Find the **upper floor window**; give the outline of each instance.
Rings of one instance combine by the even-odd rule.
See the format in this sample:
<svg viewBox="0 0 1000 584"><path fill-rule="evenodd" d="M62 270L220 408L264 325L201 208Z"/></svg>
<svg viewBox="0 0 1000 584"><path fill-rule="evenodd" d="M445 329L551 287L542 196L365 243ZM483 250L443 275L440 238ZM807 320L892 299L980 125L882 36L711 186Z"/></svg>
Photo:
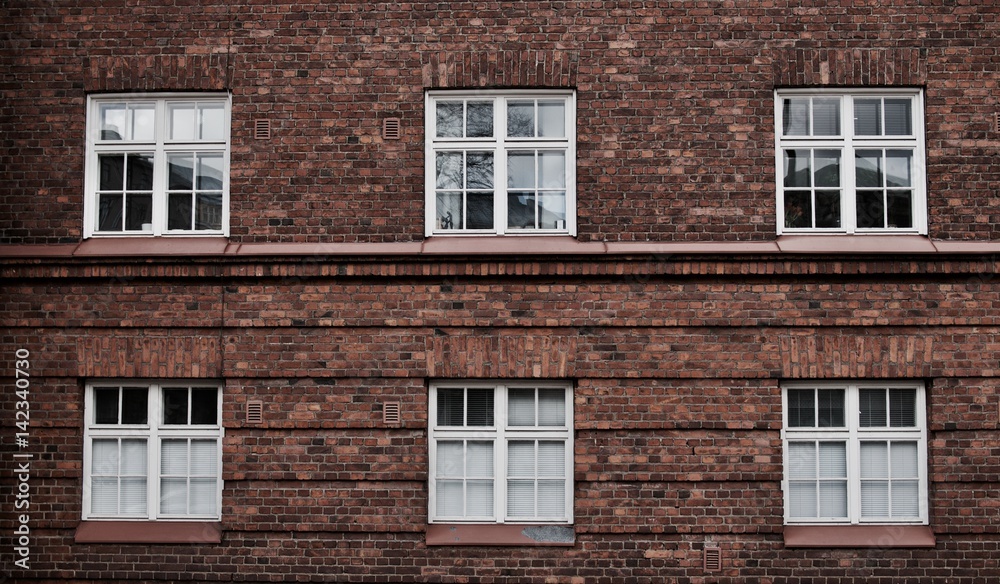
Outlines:
<svg viewBox="0 0 1000 584"><path fill-rule="evenodd" d="M226 235L228 231L228 177L230 134L230 101L228 95L200 94L194 95L135 96L92 96L88 102L85 217L85 236L102 235Z"/></svg>
<svg viewBox="0 0 1000 584"><path fill-rule="evenodd" d="M927 232L922 94L914 90L811 90L778 90L776 97L776 120L778 184L778 233L908 233L923 234Z"/></svg>
<svg viewBox="0 0 1000 584"><path fill-rule="evenodd" d="M216 520L220 518L222 482L221 477L221 391L218 385L204 384L130 382L122 383L100 382L87 385L85 401L84 492L83 510L84 519L195 519Z"/></svg>
<svg viewBox="0 0 1000 584"><path fill-rule="evenodd" d="M520 234L575 234L575 95L571 91L531 91L429 92L426 101L426 174L425 179L427 216L426 235L455 234L507 235Z"/></svg>
<svg viewBox="0 0 1000 584"><path fill-rule="evenodd" d="M923 385L915 383L872 383L789 384L784 387L784 422L783 426L785 517L786 523L928 523L925 402Z"/></svg>
<svg viewBox="0 0 1000 584"><path fill-rule="evenodd" d="M573 495L572 391L567 384L497 383L435 383L430 390L430 522L514 523L525 522L570 523L572 519Z"/></svg>

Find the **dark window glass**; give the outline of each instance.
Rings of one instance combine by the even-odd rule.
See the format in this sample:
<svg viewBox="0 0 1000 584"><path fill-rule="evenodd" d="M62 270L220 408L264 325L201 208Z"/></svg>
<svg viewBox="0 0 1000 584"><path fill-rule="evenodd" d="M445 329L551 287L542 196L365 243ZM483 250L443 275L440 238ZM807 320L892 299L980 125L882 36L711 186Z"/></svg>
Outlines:
<svg viewBox="0 0 1000 584"><path fill-rule="evenodd" d="M438 425L445 426L464 426L464 389L440 389L437 393L437 419Z"/></svg>
<svg viewBox="0 0 1000 584"><path fill-rule="evenodd" d="M916 391L912 389L889 389L889 425L892 427L914 427L917 425L916 420Z"/></svg>
<svg viewBox="0 0 1000 584"><path fill-rule="evenodd" d="M844 391L837 389L835 390L818 390L818 407L819 427L845 427L845 414Z"/></svg>
<svg viewBox="0 0 1000 584"><path fill-rule="evenodd" d="M122 389L122 424L147 424L148 400L148 389L144 387L127 387Z"/></svg>
<svg viewBox="0 0 1000 584"><path fill-rule="evenodd" d="M177 425L183 425L188 423L188 390L184 388L182 389L167 389L163 390L163 416L164 424Z"/></svg>
<svg viewBox="0 0 1000 584"><path fill-rule="evenodd" d="M468 413L467 426L494 426L494 391L491 389L468 389Z"/></svg>
<svg viewBox="0 0 1000 584"><path fill-rule="evenodd" d="M118 416L119 388L95 388L94 392L95 410L95 424L118 424Z"/></svg>
<svg viewBox="0 0 1000 584"><path fill-rule="evenodd" d="M790 427L815 427L815 392L812 388L803 390L788 390L788 418Z"/></svg>
<svg viewBox="0 0 1000 584"><path fill-rule="evenodd" d="M860 427L886 427L886 390L882 389L861 389L859 394L860 422Z"/></svg>
<svg viewBox="0 0 1000 584"><path fill-rule="evenodd" d="M218 424L218 410L217 389L213 388L193 388L191 394L191 424Z"/></svg>

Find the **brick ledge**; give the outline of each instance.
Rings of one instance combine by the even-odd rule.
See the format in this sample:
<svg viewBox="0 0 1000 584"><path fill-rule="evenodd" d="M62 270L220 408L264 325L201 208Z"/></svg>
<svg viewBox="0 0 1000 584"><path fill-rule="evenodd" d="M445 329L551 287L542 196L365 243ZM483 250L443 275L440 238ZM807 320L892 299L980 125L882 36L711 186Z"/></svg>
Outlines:
<svg viewBox="0 0 1000 584"><path fill-rule="evenodd" d="M208 543L221 543L222 527L220 522L194 522L188 521L180 522L158 521L82 521L77 528L74 537L75 543L139 543L164 544L187 543L191 544Z"/></svg>
<svg viewBox="0 0 1000 584"><path fill-rule="evenodd" d="M936 539L931 527L926 525L882 525L786 525L783 531L785 546L791 548L893 548L910 547L930 548L936 546Z"/></svg>

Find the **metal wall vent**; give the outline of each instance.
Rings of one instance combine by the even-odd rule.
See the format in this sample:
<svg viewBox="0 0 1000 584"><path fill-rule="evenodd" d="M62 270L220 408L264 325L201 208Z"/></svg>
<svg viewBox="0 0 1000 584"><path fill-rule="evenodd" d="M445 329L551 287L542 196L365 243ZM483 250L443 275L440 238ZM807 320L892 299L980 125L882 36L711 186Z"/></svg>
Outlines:
<svg viewBox="0 0 1000 584"><path fill-rule="evenodd" d="M262 417L263 405L262 401L256 400L246 402L246 423L251 424L258 424L262 423Z"/></svg>
<svg viewBox="0 0 1000 584"><path fill-rule="evenodd" d="M1000 112L998 112L994 114L994 129L996 132L1000 132Z"/></svg>
<svg viewBox="0 0 1000 584"><path fill-rule="evenodd" d="M400 423L400 413L401 407L400 402L385 402L383 405L383 423L389 425Z"/></svg>
<svg viewBox="0 0 1000 584"><path fill-rule="evenodd" d="M719 547L710 547L706 545L703 555L703 567L705 571L716 571L721 570L721 551Z"/></svg>
<svg viewBox="0 0 1000 584"><path fill-rule="evenodd" d="M382 138L386 140L396 140L400 139L401 133L401 125L400 118L387 118L383 120Z"/></svg>
<svg viewBox="0 0 1000 584"><path fill-rule="evenodd" d="M254 135L255 139L262 140L270 139L271 135L271 121L268 119L259 119L254 122Z"/></svg>

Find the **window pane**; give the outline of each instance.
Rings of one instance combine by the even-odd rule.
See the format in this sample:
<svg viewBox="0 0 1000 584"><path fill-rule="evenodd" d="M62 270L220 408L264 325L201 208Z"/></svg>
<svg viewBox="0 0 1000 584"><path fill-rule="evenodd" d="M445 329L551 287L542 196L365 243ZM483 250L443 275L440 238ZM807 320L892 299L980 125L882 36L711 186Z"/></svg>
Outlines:
<svg viewBox="0 0 1000 584"><path fill-rule="evenodd" d="M93 514L118 514L118 479L114 477L98 477L94 476L91 481L91 510Z"/></svg>
<svg viewBox="0 0 1000 584"><path fill-rule="evenodd" d="M882 150L857 150L855 154L856 176L856 187L866 187L882 188L883 184L882 163Z"/></svg>
<svg viewBox="0 0 1000 584"><path fill-rule="evenodd" d="M783 152L785 166L784 179L785 188L808 187L812 186L811 177L811 150L807 149L785 149Z"/></svg>
<svg viewBox="0 0 1000 584"><path fill-rule="evenodd" d="M121 454L120 475L147 476L147 444L145 439L123 439L121 442Z"/></svg>
<svg viewBox="0 0 1000 584"><path fill-rule="evenodd" d="M838 518L847 517L848 499L846 481L821 481L819 484L819 515L822 517L834 517Z"/></svg>
<svg viewBox="0 0 1000 584"><path fill-rule="evenodd" d="M493 189L494 181L493 152L468 152L466 155L466 169L467 183L466 188L471 189Z"/></svg>
<svg viewBox="0 0 1000 584"><path fill-rule="evenodd" d="M218 390L215 388L193 388L191 394L191 424L218 424Z"/></svg>
<svg viewBox="0 0 1000 584"><path fill-rule="evenodd" d="M810 482L798 483L794 482L789 484L789 513L792 518L804 518L817 517L817 486L815 482Z"/></svg>
<svg viewBox="0 0 1000 584"><path fill-rule="evenodd" d="M124 197L120 194L101 194L99 200L98 223L98 230L103 231L122 231L123 209L123 203Z"/></svg>
<svg viewBox="0 0 1000 584"><path fill-rule="evenodd" d="M534 137L535 133L534 114L534 101L516 101L512 100L508 102L507 113L507 137Z"/></svg>
<svg viewBox="0 0 1000 584"><path fill-rule="evenodd" d="M845 392L838 389L836 390L818 390L819 427L845 427Z"/></svg>
<svg viewBox="0 0 1000 584"><path fill-rule="evenodd" d="M841 225L840 191L833 191L817 190L815 194L816 198L816 227L823 228L839 228Z"/></svg>
<svg viewBox="0 0 1000 584"><path fill-rule="evenodd" d="M168 230L192 230L192 199L193 195L190 193L173 193L168 196Z"/></svg>
<svg viewBox="0 0 1000 584"><path fill-rule="evenodd" d="M437 424L443 426L464 426L464 389L439 389L437 392Z"/></svg>
<svg viewBox="0 0 1000 584"><path fill-rule="evenodd" d="M150 142L155 140L155 104L143 104L131 106L132 127L131 130L131 140L138 141Z"/></svg>
<svg viewBox="0 0 1000 584"><path fill-rule="evenodd" d="M436 105L436 137L463 137L463 102L438 102Z"/></svg>
<svg viewBox="0 0 1000 584"><path fill-rule="evenodd" d="M152 194L133 194L129 193L126 198L126 218L125 230L142 230L147 231L151 228L152 214Z"/></svg>
<svg viewBox="0 0 1000 584"><path fill-rule="evenodd" d="M884 106L885 108L885 135L890 135L895 136L912 134L912 114L911 109L912 100L909 98L886 98Z"/></svg>
<svg viewBox="0 0 1000 584"><path fill-rule="evenodd" d="M791 389L787 391L788 405L788 421L790 427L815 427L815 407L814 403L815 395L815 390L811 389Z"/></svg>
<svg viewBox="0 0 1000 584"><path fill-rule="evenodd" d="M564 190L558 192L542 194L538 199L539 228L544 229L566 229L566 195Z"/></svg>
<svg viewBox="0 0 1000 584"><path fill-rule="evenodd" d="M163 389L164 424L176 425L188 423L188 390L185 388L181 389Z"/></svg>
<svg viewBox="0 0 1000 584"><path fill-rule="evenodd" d="M538 493L537 510L538 517L561 517L565 515L565 501L566 489L564 480L539 480L537 484Z"/></svg>
<svg viewBox="0 0 1000 584"><path fill-rule="evenodd" d="M863 481L861 484L861 506L862 518L889 517L889 486L887 481Z"/></svg>
<svg viewBox="0 0 1000 584"><path fill-rule="evenodd" d="M168 190L191 190L194 183L194 162L191 154L176 154L168 156Z"/></svg>
<svg viewBox="0 0 1000 584"><path fill-rule="evenodd" d="M460 441L437 441L437 450L436 477L465 477L464 462L464 442Z"/></svg>
<svg viewBox="0 0 1000 584"><path fill-rule="evenodd" d="M493 481L466 481L466 488L467 499L466 508L466 515L472 517L492 517L494 514L494 490Z"/></svg>
<svg viewBox="0 0 1000 584"><path fill-rule="evenodd" d="M814 479L817 475L817 459L816 446L814 442L790 442L788 445L788 475L790 479Z"/></svg>
<svg viewBox="0 0 1000 584"><path fill-rule="evenodd" d="M216 512L217 494L217 480L213 478L192 478L190 481L190 508L189 512L194 515L214 515Z"/></svg>
<svg viewBox="0 0 1000 584"><path fill-rule="evenodd" d="M492 478L494 474L493 442L483 441L469 441L466 445L466 467L465 476L471 478Z"/></svg>
<svg viewBox="0 0 1000 584"><path fill-rule="evenodd" d="M840 100L835 98L815 98L812 103L813 109L813 120L814 126L812 134L816 136L835 136L840 134Z"/></svg>
<svg viewBox="0 0 1000 584"><path fill-rule="evenodd" d="M119 420L118 402L119 402L119 388L94 388L94 394L95 416L94 423L99 424L117 424Z"/></svg>
<svg viewBox="0 0 1000 584"><path fill-rule="evenodd" d="M535 185L535 152L511 152L508 156L508 187L514 189L534 189Z"/></svg>
<svg viewBox="0 0 1000 584"><path fill-rule="evenodd" d="M195 224L195 229L200 230L221 230L222 220L222 193L212 194L200 193L195 196L196 203Z"/></svg>
<svg viewBox="0 0 1000 584"><path fill-rule="evenodd" d="M196 125L195 104L171 104L169 107L169 126L170 128L169 139L176 141L192 141L196 139L195 129Z"/></svg>
<svg viewBox="0 0 1000 584"><path fill-rule="evenodd" d="M438 192L436 199L436 204L438 216L437 223L437 228L446 230L455 229L464 229L463 216L464 214L462 193L458 192L448 192L442 193Z"/></svg>
<svg viewBox="0 0 1000 584"><path fill-rule="evenodd" d="M919 474L918 459L917 454L918 450L916 442L901 442L895 441L891 443L891 478L917 478Z"/></svg>
<svg viewBox="0 0 1000 584"><path fill-rule="evenodd" d="M221 154L199 154L198 159L197 189L202 190L221 190L223 186L223 158Z"/></svg>
<svg viewBox="0 0 1000 584"><path fill-rule="evenodd" d="M535 477L535 441L510 441L508 444L508 466L507 473L509 477Z"/></svg>
<svg viewBox="0 0 1000 584"><path fill-rule="evenodd" d="M909 150L886 150L885 166L886 186L891 187L907 187L911 186L912 180L911 172L913 151Z"/></svg>
<svg viewBox="0 0 1000 584"><path fill-rule="evenodd" d="M860 421L860 427L886 427L886 390L882 389L861 389L859 393Z"/></svg>
<svg viewBox="0 0 1000 584"><path fill-rule="evenodd" d="M876 98L874 99L854 98L855 135L875 136L882 135L881 124L881 111L880 113L881 99Z"/></svg>
<svg viewBox="0 0 1000 584"><path fill-rule="evenodd" d="M566 475L565 452L566 444L561 441L538 441L537 477L551 477L560 478Z"/></svg>
<svg viewBox="0 0 1000 584"><path fill-rule="evenodd" d="M146 153L130 153L127 157L128 166L127 173L126 189L130 191L141 190L145 191L152 190L153 186L153 155Z"/></svg>
<svg viewBox="0 0 1000 584"><path fill-rule="evenodd" d="M160 482L160 513L174 515L183 514L187 514L187 479L183 478L162 478Z"/></svg>
<svg viewBox="0 0 1000 584"><path fill-rule="evenodd" d="M225 108L224 104L204 104L201 106L200 139L207 141L224 141L225 137Z"/></svg>
<svg viewBox="0 0 1000 584"><path fill-rule="evenodd" d="M857 191L856 212L857 224L859 228L885 228L885 209L883 197L884 192L880 190L876 191Z"/></svg>
<svg viewBox="0 0 1000 584"><path fill-rule="evenodd" d="M563 426L566 424L565 413L565 393L564 389L543 388L538 389L538 414L539 418L538 423L539 426Z"/></svg>
<svg viewBox="0 0 1000 584"><path fill-rule="evenodd" d="M809 135L809 129L808 125L809 115L809 98L787 98L783 100L783 114L782 112L783 135L788 136L805 136Z"/></svg>
<svg viewBox="0 0 1000 584"><path fill-rule="evenodd" d="M146 424L148 412L148 391L146 387L140 388L123 388L122 393L122 424Z"/></svg>
<svg viewBox="0 0 1000 584"><path fill-rule="evenodd" d="M464 515L463 510L464 502L465 498L463 492L463 481L458 480L456 481L437 481L436 486L436 500L437 514L444 517L460 517Z"/></svg>
<svg viewBox="0 0 1000 584"><path fill-rule="evenodd" d="M145 477L126 477L120 479L121 496L120 507L120 513L133 515L140 514L146 514L147 510L147 481Z"/></svg>
<svg viewBox="0 0 1000 584"><path fill-rule="evenodd" d="M100 130L100 140L122 140L126 138L128 126L126 108L125 104L120 103L118 104L108 104L99 106Z"/></svg>
<svg viewBox="0 0 1000 584"><path fill-rule="evenodd" d="M463 164L463 152L438 152L436 158L436 188L441 189L458 190L462 189L464 185Z"/></svg>
<svg viewBox="0 0 1000 584"><path fill-rule="evenodd" d="M494 205L492 193L471 193L467 196L468 206L467 229L492 229L494 225L493 217Z"/></svg>
<svg viewBox="0 0 1000 584"><path fill-rule="evenodd" d="M917 517L919 514L919 483L916 481L894 481L891 486L891 511L893 517Z"/></svg>
<svg viewBox="0 0 1000 584"><path fill-rule="evenodd" d="M889 425L892 427L916 427L916 391L912 389L890 389L889 392Z"/></svg>
<svg viewBox="0 0 1000 584"><path fill-rule="evenodd" d="M103 191L120 191L124 189L125 154L101 154L98 158L100 176L98 188Z"/></svg>
<svg viewBox="0 0 1000 584"><path fill-rule="evenodd" d="M469 388L467 397L468 403L468 415L467 426L485 426L489 427L494 425L494 393L493 389L473 389Z"/></svg>
<svg viewBox="0 0 1000 584"><path fill-rule="evenodd" d="M860 448L860 477L863 479L872 479L889 478L889 472L888 443L884 442L876 442L866 441L861 443Z"/></svg>
<svg viewBox="0 0 1000 584"><path fill-rule="evenodd" d="M510 517L531 517L535 516L534 480L509 480L507 484L508 488L508 497L507 512Z"/></svg>
<svg viewBox="0 0 1000 584"><path fill-rule="evenodd" d="M515 388L508 391L508 426L535 426L535 390L531 388Z"/></svg>
<svg viewBox="0 0 1000 584"><path fill-rule="evenodd" d="M909 228L913 227L912 211L912 191L891 191L887 193L887 207L886 211L888 224L887 226L891 228Z"/></svg>
<svg viewBox="0 0 1000 584"><path fill-rule="evenodd" d="M565 153L560 151L543 151L539 153L539 188L565 188L566 182L565 178L566 162Z"/></svg>
<svg viewBox="0 0 1000 584"><path fill-rule="evenodd" d="M565 120L565 104L563 101L553 102L540 101L538 104L539 127L538 129L540 137L566 137Z"/></svg>
<svg viewBox="0 0 1000 584"><path fill-rule="evenodd" d="M536 222L537 200L532 192L513 191L509 191L508 198L508 227L512 228L531 229L536 228Z"/></svg>
<svg viewBox="0 0 1000 584"><path fill-rule="evenodd" d="M840 187L840 170L841 152L838 150L824 150L814 150L814 160L816 169L815 174L815 183L817 187Z"/></svg>
<svg viewBox="0 0 1000 584"><path fill-rule="evenodd" d="M847 467L846 442L824 442L819 444L819 478L847 478Z"/></svg>
<svg viewBox="0 0 1000 584"><path fill-rule="evenodd" d="M117 476L119 471L118 467L119 461L118 441L114 439L101 439L92 441L91 458L91 473L94 475L106 475Z"/></svg>
<svg viewBox="0 0 1000 584"><path fill-rule="evenodd" d="M812 227L812 203L809 191L785 191L784 196L784 207L785 227L792 228L805 228Z"/></svg>
<svg viewBox="0 0 1000 584"><path fill-rule="evenodd" d="M167 475L175 475L186 476L188 472L188 441L183 439L161 440L161 452L160 469L162 474Z"/></svg>
<svg viewBox="0 0 1000 584"><path fill-rule="evenodd" d="M493 104L490 100L486 102L468 102L467 107L467 124L466 137L493 137Z"/></svg>
<svg viewBox="0 0 1000 584"><path fill-rule="evenodd" d="M191 440L190 447L190 474L193 476L214 476L217 471L217 440Z"/></svg>

